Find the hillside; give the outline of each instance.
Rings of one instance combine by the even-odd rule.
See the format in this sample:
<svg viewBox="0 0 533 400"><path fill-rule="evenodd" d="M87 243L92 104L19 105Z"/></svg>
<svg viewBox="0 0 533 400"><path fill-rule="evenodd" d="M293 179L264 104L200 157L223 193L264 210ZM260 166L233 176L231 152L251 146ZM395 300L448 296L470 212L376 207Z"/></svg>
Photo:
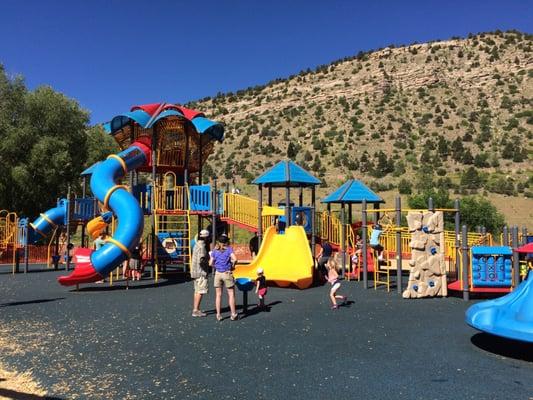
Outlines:
<svg viewBox="0 0 533 400"><path fill-rule="evenodd" d="M259 86L190 103L210 116L225 123L227 136L211 159L209 167L222 178L230 179L236 174L238 184L243 185L279 160L288 156L312 171L330 187L336 186L349 177L360 179L378 190L399 190L404 193L434 186L445 186L459 194L491 192L514 196L533 197L532 145L533 141L533 68L532 35L512 31L471 35L467 38L388 48L363 53Z"/></svg>

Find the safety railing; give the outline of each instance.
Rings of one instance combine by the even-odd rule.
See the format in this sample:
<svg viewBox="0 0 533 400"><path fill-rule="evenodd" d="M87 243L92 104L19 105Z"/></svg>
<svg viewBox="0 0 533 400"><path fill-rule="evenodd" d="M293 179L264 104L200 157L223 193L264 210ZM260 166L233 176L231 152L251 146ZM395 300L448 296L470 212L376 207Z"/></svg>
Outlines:
<svg viewBox="0 0 533 400"><path fill-rule="evenodd" d="M256 200L242 195L229 193L223 193L222 202L223 207L222 210L222 217L231 220L254 230L258 228L258 201ZM275 217L269 216L262 216L262 222L263 230L274 224Z"/></svg>
<svg viewBox="0 0 533 400"><path fill-rule="evenodd" d="M327 241L335 245L340 246L342 241L342 224L340 220L333 214L326 212L318 213L318 216L314 219L318 222L317 227L317 233L322 239ZM346 237L352 237L353 233L351 229L347 229L347 232L352 232Z"/></svg>
<svg viewBox="0 0 533 400"><path fill-rule="evenodd" d="M144 214L150 214L151 212L152 190L152 186L147 184L138 184L133 187L133 193L132 191L133 196L137 199L142 210Z"/></svg>
<svg viewBox="0 0 533 400"><path fill-rule="evenodd" d="M211 185L195 185L193 186L189 186L190 200L190 211L211 211L212 206L211 193Z"/></svg>
<svg viewBox="0 0 533 400"><path fill-rule="evenodd" d="M0 247L15 243L17 234L17 230L18 222L17 214L13 212L9 212L6 210L0 210Z"/></svg>
<svg viewBox="0 0 533 400"><path fill-rule="evenodd" d="M185 186L176 186L172 188L156 185L154 189L154 209L157 211L183 211L188 209L189 205L189 201L188 188Z"/></svg>
<svg viewBox="0 0 533 400"><path fill-rule="evenodd" d="M73 219L87 221L93 218L97 214L98 204L97 199L93 198L75 198L73 202L74 204L73 215Z"/></svg>
<svg viewBox="0 0 533 400"><path fill-rule="evenodd" d="M503 243L509 243L511 246L512 242L512 236L511 232L508 232L507 234L507 238L502 232L499 236L499 241L503 246ZM520 230L518 233L518 243L524 243L524 236L522 232Z"/></svg>
<svg viewBox="0 0 533 400"><path fill-rule="evenodd" d="M223 198L223 202L224 206L223 211L223 217L230 219L238 223L252 227L258 227L258 201L238 194L224 193Z"/></svg>

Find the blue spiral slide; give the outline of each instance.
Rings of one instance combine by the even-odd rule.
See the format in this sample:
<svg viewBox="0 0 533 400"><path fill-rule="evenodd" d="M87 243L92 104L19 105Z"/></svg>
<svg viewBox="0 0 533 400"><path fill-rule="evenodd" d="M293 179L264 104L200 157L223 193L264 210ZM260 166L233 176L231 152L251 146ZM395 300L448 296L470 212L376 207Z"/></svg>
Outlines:
<svg viewBox="0 0 533 400"><path fill-rule="evenodd" d="M98 281L107 275L124 261L130 257L130 253L139 243L143 230L143 213L136 199L130 194L125 186L115 183L128 172L150 162L150 147L144 143L137 141L125 150L117 154L111 155L104 161L97 165L92 175L90 183L91 189L96 198L103 203L104 207L112 212L119 221L113 237L106 239L107 243L98 250L79 248L75 251L75 268L70 275L58 277L60 285L68 286ZM55 208L44 213L32 224L32 228L41 235L46 235L59 221L59 213L64 219L64 210L59 210Z"/></svg>

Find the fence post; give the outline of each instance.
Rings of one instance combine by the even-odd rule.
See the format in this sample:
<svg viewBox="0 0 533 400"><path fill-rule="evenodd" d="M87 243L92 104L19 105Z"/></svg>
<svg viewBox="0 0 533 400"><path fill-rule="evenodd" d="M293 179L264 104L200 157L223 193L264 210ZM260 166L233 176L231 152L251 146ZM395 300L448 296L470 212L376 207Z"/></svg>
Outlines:
<svg viewBox="0 0 533 400"><path fill-rule="evenodd" d="M428 210L433 212L435 211L433 199L434 198L430 197L428 199Z"/></svg>
<svg viewBox="0 0 533 400"><path fill-rule="evenodd" d="M397 270L397 291L400 296L402 293L402 251L401 228L400 230L401 224L401 215L402 217L401 208L401 196L397 196L395 204L396 212L396 246L397 252L396 250Z"/></svg>
<svg viewBox="0 0 533 400"><path fill-rule="evenodd" d="M361 228L362 230L362 249L363 271L363 284L365 289L368 289L368 273L367 242L367 204L365 199L363 199L362 204L362 224Z"/></svg>
<svg viewBox="0 0 533 400"><path fill-rule="evenodd" d="M467 226L463 224L462 229L462 282L463 300L468 302L469 298L469 290L468 275L469 263L469 254L468 237Z"/></svg>
<svg viewBox="0 0 533 400"><path fill-rule="evenodd" d="M522 230L522 245L526 245L527 243L527 236L528 234L527 227L523 227Z"/></svg>

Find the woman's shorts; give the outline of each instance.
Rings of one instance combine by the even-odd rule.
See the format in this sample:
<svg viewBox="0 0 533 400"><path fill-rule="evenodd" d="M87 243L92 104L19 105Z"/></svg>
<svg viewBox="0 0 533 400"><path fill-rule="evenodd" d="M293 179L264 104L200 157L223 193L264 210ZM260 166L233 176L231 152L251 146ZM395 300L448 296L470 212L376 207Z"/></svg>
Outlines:
<svg viewBox="0 0 533 400"><path fill-rule="evenodd" d="M264 297L267 293L267 289L265 286L264 288L260 288L258 291L258 296L260 297Z"/></svg>
<svg viewBox="0 0 533 400"><path fill-rule="evenodd" d="M200 294L207 294L208 292L208 281L207 277L206 277L200 276L202 277L195 278L194 281L194 292Z"/></svg>
<svg viewBox="0 0 533 400"><path fill-rule="evenodd" d="M225 286L228 289L233 288L235 284L233 275L231 271L224 272L220 272L216 271L215 273L214 280L214 287L216 288Z"/></svg>

